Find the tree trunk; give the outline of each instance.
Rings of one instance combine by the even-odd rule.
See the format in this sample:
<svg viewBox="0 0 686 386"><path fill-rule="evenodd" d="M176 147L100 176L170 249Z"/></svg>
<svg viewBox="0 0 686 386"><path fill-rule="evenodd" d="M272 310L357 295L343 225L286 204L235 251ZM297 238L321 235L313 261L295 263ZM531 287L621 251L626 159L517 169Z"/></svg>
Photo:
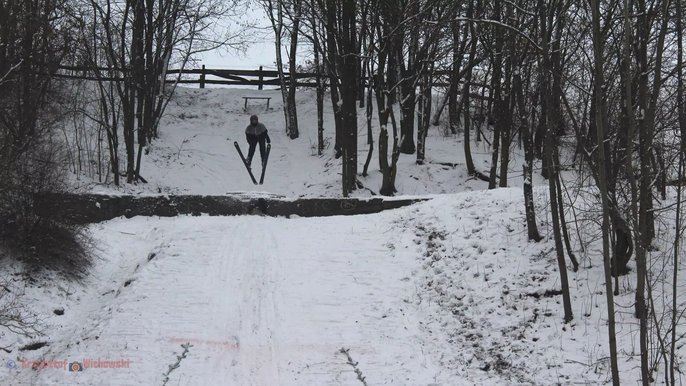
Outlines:
<svg viewBox="0 0 686 386"><path fill-rule="evenodd" d="M134 180L139 181L142 154L147 138L144 117L144 108L146 104L145 89L145 42L144 38L145 34L145 26L146 12L144 4L144 0L136 0L134 12L134 24L132 40L132 44L136 48L131 50L132 54L131 60L132 64L132 81L135 86L135 102L138 146Z"/></svg>
<svg viewBox="0 0 686 386"><path fill-rule="evenodd" d="M367 177L368 173L368 169L373 155L374 144L372 126L373 105L372 102L372 84L371 80L367 83L366 102L366 110L367 132L367 143L369 146L368 154L364 165L362 175ZM374 69L373 64L371 64L369 60L366 60L365 63L366 72L371 75ZM371 35L368 39L372 39ZM364 96L364 89L362 93Z"/></svg>
<svg viewBox="0 0 686 386"><path fill-rule="evenodd" d="M401 130L400 149L401 153L408 154L413 154L416 150L414 139L414 122L416 98L416 91L413 82L406 79L410 76L408 71L403 71L403 80L400 88L401 92L400 100L401 102L401 113L400 126Z"/></svg>
<svg viewBox="0 0 686 386"><path fill-rule="evenodd" d="M500 161L499 187L507 187L509 160L509 154L511 142L511 137L512 115L514 100L510 89L508 92L509 101L503 101L503 104L508 107L503 111L504 115L502 122L500 133L502 147L500 153L501 154Z"/></svg>
<svg viewBox="0 0 686 386"><path fill-rule="evenodd" d="M135 168L135 155L136 151L135 144L135 108L136 86L134 77L129 73L125 78L120 93L123 98L122 104L123 126L126 153L127 167L127 184L132 182L136 179ZM134 42L140 33L139 30L142 26L135 20L136 16L136 3L143 0L137 0L127 4L125 11L125 15L132 11L134 20L132 36L132 41L130 47L130 58L135 58L137 55L138 45ZM130 62L126 60L125 38L129 25L126 23L127 17L125 17L120 30L122 44L120 54L121 57L120 62L122 66Z"/></svg>
<svg viewBox="0 0 686 386"><path fill-rule="evenodd" d="M680 249L681 235L678 230L682 229L681 208L682 210L682 184L678 184L676 191L676 204L675 225L676 233L673 245L673 257L671 299L671 305L672 309L670 321L670 331L669 364L665 363L666 373L669 377L671 385L675 385L677 360L677 327L679 316L677 311L678 307L678 297L680 294L679 280L680 258ZM681 181L684 177L684 172L686 148L686 105L684 95L684 76L683 72L684 64L683 60L684 56L683 43L683 26L682 11L683 3L679 2L676 7L677 61L677 98L679 130L681 137L677 179Z"/></svg>
<svg viewBox="0 0 686 386"><path fill-rule="evenodd" d="M391 167L388 162L388 132L387 128L389 111L385 109L380 115L379 153L379 161L382 172L382 185L379 193L386 196L392 196L395 192L395 188L392 179Z"/></svg>
<svg viewBox="0 0 686 386"><path fill-rule="evenodd" d="M274 39L276 62L277 70L278 74L283 105L284 121L287 135L290 135L290 130L295 126L292 120L293 116L291 115L292 109L290 105L289 86L288 88L283 67L283 58L281 50L282 42L282 34L284 22L283 19L283 9L284 5L281 0L267 0L262 4L268 14L274 33L275 41ZM297 33L296 35L296 44L297 42Z"/></svg>
<svg viewBox="0 0 686 386"><path fill-rule="evenodd" d="M615 320L614 299L612 289L612 274L610 264L609 229L609 212L608 193L606 184L605 159L605 149L601 144L605 143L605 122L607 118L603 91L604 83L603 73L604 69L603 59L604 51L600 22L601 18L599 0L591 0L590 4L592 16L592 32L594 52L594 85L593 96L596 101L594 114L597 139L596 143L602 146L597 146L598 179L602 205L602 222L603 256L605 279L605 288L608 316L608 333L612 381L614 386L620 386L615 326Z"/></svg>
<svg viewBox="0 0 686 386"><path fill-rule="evenodd" d="M417 77L417 69L418 63L415 62L419 44L419 34L417 28L411 28L410 36L407 42L407 53L405 54L402 44L396 48L396 54L398 57L401 84L399 88L400 92L401 115L400 120L401 133L400 140L400 152L406 154L413 154L416 150L414 139L414 124L416 97L416 89L415 81ZM416 1L411 3L411 12L414 16L419 14L420 3ZM406 56L407 62L403 61Z"/></svg>
<svg viewBox="0 0 686 386"><path fill-rule="evenodd" d="M458 130L457 129L460 124L460 120L458 104L458 86L459 81L458 77L459 71L459 54L456 49L458 49L456 39L457 39L456 32L453 32L453 61L449 79L450 85L447 96L448 100L448 107L449 127L451 134L457 134ZM436 117L434 124L438 124L438 117ZM453 30L457 30L457 27L453 25Z"/></svg>
<svg viewBox="0 0 686 386"><path fill-rule="evenodd" d="M533 193L531 179L532 174L530 169L524 163L523 168L524 177L523 190L525 209L525 215L527 226L528 240L532 240L536 242L540 241L542 237L539 232L537 226L535 214L535 208L533 198Z"/></svg>
<svg viewBox="0 0 686 386"><path fill-rule="evenodd" d="M500 164L499 187L507 187L508 179L508 172L510 156L510 149L512 132L513 116L515 101L514 95L512 91L512 79L514 68L516 51L517 49L515 45L516 40L511 33L507 33L507 41L503 43L502 49L507 51L505 62L504 81L504 95L502 98L502 108L500 112L501 116L495 124L500 126L500 136L501 140L500 159ZM509 3L506 7L506 19L513 19L513 11Z"/></svg>
<svg viewBox="0 0 686 386"><path fill-rule="evenodd" d="M317 74L316 79L317 86L316 87L317 122L318 144L318 155L322 156L324 148L324 128L323 123L324 119L323 115L324 103L324 75L322 72L322 66L320 62L320 46L318 42L319 38L315 36L315 46L314 50L315 60L315 65Z"/></svg>
<svg viewBox="0 0 686 386"><path fill-rule="evenodd" d="M502 123L502 119L504 115L502 112L503 107L502 106L504 102L500 100L498 95L498 99L494 101L496 112L496 121L494 126L493 135L491 165L489 176L489 189L496 189L497 173L497 167L499 155L500 134L500 130Z"/></svg>
<svg viewBox="0 0 686 386"><path fill-rule="evenodd" d="M342 193L345 198L357 187L357 123L356 96L357 92L356 72L359 65L355 43L356 35L355 14L356 4L354 0L344 0L340 2L332 0L327 0L326 5L328 52L332 92L332 99L335 110L340 118L336 122L336 128L339 147L338 153L342 158ZM340 108L337 101L337 92L340 96Z"/></svg>
<svg viewBox="0 0 686 386"><path fill-rule="evenodd" d="M553 129L549 127L546 143L546 155L548 158L549 172L548 185L549 183L550 205L552 218L555 246L561 285L563 299L564 317L564 322L567 323L573 319L573 314L571 306L571 300L564 251L560 225L560 217L558 201L559 199L557 192L556 181L558 177L557 168L554 158L554 148L556 145L553 138Z"/></svg>
<svg viewBox="0 0 686 386"><path fill-rule="evenodd" d="M639 120L639 147L640 168L639 191L638 234L636 241L636 262L637 278L635 315L639 318L641 361L642 379L643 385L648 385L652 379L648 355L648 338L647 323L648 313L645 297L647 270L646 254L654 236L654 224L652 188L653 171L651 167L651 155L653 148L655 117L656 105L662 80L661 67L665 37L668 29L668 19L669 1L662 1L661 6L662 18L657 43L651 48L651 33L654 29L651 25L645 0L637 0L637 26L636 30L638 73L637 104L640 113ZM654 70L653 91L649 93L648 82L648 76L651 71L648 56L649 49L654 50Z"/></svg>
<svg viewBox="0 0 686 386"><path fill-rule="evenodd" d="M357 32L356 23L356 0L344 0L342 7L342 30L346 49L343 52L343 68L341 72L343 81L343 96L344 122L347 136L346 141L347 159L346 157L347 181L346 181L348 192L351 192L357 188L357 153L358 147L357 138L357 107L356 103L357 93L357 71L360 66L360 60L356 54L356 36Z"/></svg>
<svg viewBox="0 0 686 386"><path fill-rule="evenodd" d="M515 74L513 81L513 89L517 102L517 108L519 113L521 125L520 130L523 136L525 155L525 163L523 166L523 176L524 180L523 187L525 207L525 213L527 225L528 239L538 242L542 239L539 233L535 217L535 208L533 199L532 180L533 158L533 144L530 133L524 101L523 90L523 86L519 75Z"/></svg>
<svg viewBox="0 0 686 386"><path fill-rule="evenodd" d="M287 132L290 139L295 139L299 137L299 132L297 114L296 94L297 84L297 76L296 57L298 45L298 34L302 10L302 0L292 0L293 11L293 15L290 39L289 64L289 72L290 80L287 97L288 101L287 106L288 122Z"/></svg>
<svg viewBox="0 0 686 386"><path fill-rule="evenodd" d="M426 148L425 144L430 124L431 104L431 77L428 68L427 73L422 76L422 82L420 86L419 103L418 101L419 109L419 113L417 117L417 154L416 163L420 165L424 163L426 154L425 155Z"/></svg>
<svg viewBox="0 0 686 386"><path fill-rule="evenodd" d="M566 222L565 218L564 209L564 204L562 196L561 179L559 175L559 171L556 171L556 176L555 180L559 214L560 224L561 229L565 247L567 251L570 261L572 264L574 272L578 272L579 264L572 250ZM553 149L554 153L554 161L556 165L559 165L559 155L557 149Z"/></svg>
<svg viewBox="0 0 686 386"><path fill-rule="evenodd" d="M392 196L396 191L394 184L397 147L397 131L394 124L394 135L391 165L388 161L389 144L388 125L389 117L392 117L392 105L395 93L389 92L388 86L395 78L395 61L393 52L394 37L388 33L393 26L392 21L395 13L393 7L382 7L380 10L384 16L381 28L377 28L376 46L379 47L377 54L377 66L373 84L376 97L378 118L380 129L378 145L378 155L379 165L382 175L382 184L379 191L380 195Z"/></svg>
<svg viewBox="0 0 686 386"><path fill-rule="evenodd" d="M462 95L463 109L463 120L464 136L463 147L466 167L468 175L472 176L477 174L474 164L471 152L471 139L470 134L471 118L469 90L469 79L471 79L471 70L467 77L467 81L463 87Z"/></svg>
<svg viewBox="0 0 686 386"><path fill-rule="evenodd" d="M335 158L337 159L343 156L343 128L342 111L340 101L340 83L338 58L337 27L336 12L337 14L336 2L331 0L327 0L325 12L326 20L325 24L326 36L326 58L330 87L330 92L335 124L335 142L334 146L335 154Z"/></svg>
<svg viewBox="0 0 686 386"><path fill-rule="evenodd" d="M317 9L315 6L315 0L310 0L309 8L310 12L310 20L312 31L312 35L311 39L313 44L314 63L316 74L316 94L317 116L317 133L318 143L317 147L319 156L323 155L324 147L323 106L324 100L324 75L320 56L325 55L325 51L322 48L323 43L321 41L319 23L319 15L317 15Z"/></svg>
<svg viewBox="0 0 686 386"><path fill-rule="evenodd" d="M495 27L494 32L495 38L494 53L492 56L493 75L491 79L492 100L492 104L494 112L488 112L495 116L492 145L492 149L491 166L489 176L489 189L496 189L497 173L497 167L499 155L499 149L501 133L501 129L504 123L506 112L505 102L502 98L501 93L502 63L504 40L504 30ZM501 8L502 2L499 0L494 1L493 19L498 23L501 19Z"/></svg>

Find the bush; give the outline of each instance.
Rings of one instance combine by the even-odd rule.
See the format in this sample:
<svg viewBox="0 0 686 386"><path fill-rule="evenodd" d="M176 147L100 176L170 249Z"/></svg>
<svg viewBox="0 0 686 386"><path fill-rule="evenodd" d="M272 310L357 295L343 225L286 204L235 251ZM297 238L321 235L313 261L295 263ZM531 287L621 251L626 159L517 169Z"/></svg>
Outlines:
<svg viewBox="0 0 686 386"><path fill-rule="evenodd" d="M63 60L69 56L73 47L70 27L66 20L73 10L69 9L69 2L63 0L53 1L39 0L26 7L26 2L6 2L2 7L3 21L0 25L0 72L0 247L5 256L0 259L16 258L39 270L55 270L72 277L81 277L88 267L87 244L83 230L62 221L41 219L34 211L34 198L37 193L66 190L61 151L65 145L57 139L57 130L63 123L66 98L54 89L54 74Z"/></svg>
<svg viewBox="0 0 686 386"><path fill-rule="evenodd" d="M33 271L40 271L46 269L59 272L71 278L81 278L89 266L88 249L89 241L83 228L64 221L42 218L34 212L34 199L37 194L49 192L63 192L68 190L65 173L64 160L60 150L62 143L54 138L52 128L60 124L59 120L50 119L55 112L54 104L50 110L35 114L46 116L36 118L36 133L22 149L7 144L12 135L7 135L7 127L0 124L2 136L0 140L4 146L0 147L0 245L6 250L8 255L25 263Z"/></svg>
<svg viewBox="0 0 686 386"><path fill-rule="evenodd" d="M12 285L10 281L4 278L0 280L0 327L9 332L18 335L32 338L43 334L44 324L40 317L28 309L22 298L24 296L22 289ZM0 346L1 349L9 353L10 349ZM3 337L4 332L0 330L0 337Z"/></svg>

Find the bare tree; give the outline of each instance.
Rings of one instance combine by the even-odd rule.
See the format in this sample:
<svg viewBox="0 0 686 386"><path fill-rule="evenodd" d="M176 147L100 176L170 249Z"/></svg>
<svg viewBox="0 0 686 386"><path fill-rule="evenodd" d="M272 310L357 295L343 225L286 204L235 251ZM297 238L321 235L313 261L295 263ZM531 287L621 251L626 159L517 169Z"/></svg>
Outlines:
<svg viewBox="0 0 686 386"><path fill-rule="evenodd" d="M398 130L393 112L394 94L393 87L398 83L395 83L393 52L397 39L392 35L399 18L397 10L388 1L381 1L379 6L374 9L373 19L378 21L371 28L375 30L374 47L378 64L373 76L380 130L378 143L379 165L382 175L382 185L380 189L380 194L389 196L396 193L395 182L397 171L397 163L400 154ZM392 122L392 147L390 145L391 159L389 164L389 122Z"/></svg>
<svg viewBox="0 0 686 386"><path fill-rule="evenodd" d="M57 86L54 76L59 67L72 52L73 42L67 19L72 12L67 1L47 1L39 0L30 2L0 1L0 247L36 270L50 269L65 273L70 277L79 277L88 266L87 251L85 247L82 229L61 219L50 220L40 217L36 210L37 203L45 193L69 190L66 180L63 146L56 136L59 127L65 124L67 101L71 96L63 89ZM21 320L9 307L0 317L0 324L10 325Z"/></svg>
<svg viewBox="0 0 686 386"><path fill-rule="evenodd" d="M297 110L295 100L297 81L296 75L297 71L296 63L298 43L298 36L300 29L300 24L303 14L302 0L259 0L270 21L274 34L277 71L280 80L284 114L287 134L292 140L299 136L297 119ZM290 48L288 52L289 74L288 80L284 69L284 64L282 52L282 40L288 31L290 38ZM289 19L290 25L287 24L285 19Z"/></svg>
<svg viewBox="0 0 686 386"><path fill-rule="evenodd" d="M678 283L679 273L679 248L683 233L681 213L682 209L682 184L677 184L676 195L675 232L673 247L672 283L671 290L671 304L672 310L669 328L671 332L670 336L669 359L665 366L667 370L665 377L669 376L669 384L676 385L677 355L676 351L677 341L677 327L680 317L677 313L679 289ZM683 22L683 2L677 2L675 11L677 42L677 94L678 124L681 137L679 143L679 155L677 181L682 181L684 177L684 169L686 161L686 101L684 95L684 75Z"/></svg>
<svg viewBox="0 0 686 386"><path fill-rule="evenodd" d="M517 107L520 117L520 130L524 139L525 159L526 163L523 166L523 178L524 176L523 190L525 206L525 212L528 234L528 239L538 242L542 239L538 231L535 214L532 183L532 178L533 160L534 156L533 151L533 143L530 133L528 124L527 113L524 100L522 81L519 75L515 75L513 82L513 91L516 95L517 103Z"/></svg>
<svg viewBox="0 0 686 386"><path fill-rule="evenodd" d="M175 81L170 83L167 78L168 68L174 64L182 70L193 56L201 52L223 46L238 47L243 39L244 29L229 29L218 33L213 25L220 18L230 15L240 4L234 1L228 3L218 0L131 0L121 3L110 0L91 0L88 7L83 7L80 13L75 13L74 22L80 43L74 65L87 68L94 74L98 84L100 112L97 117L89 114L107 133L111 166L115 184L119 184L119 133L123 134L126 156L125 166L127 182L146 181L141 175L142 156L148 143L157 137L160 120L181 75L177 74Z"/></svg>
<svg viewBox="0 0 686 386"><path fill-rule="evenodd" d="M357 108L356 104L357 94L357 73L359 66L356 43L357 30L356 21L356 2L352 0L341 1L327 0L320 3L320 7L326 16L325 27L327 39L327 57L332 103L334 107L336 130L336 151L338 156L342 157L342 194L347 197L357 187Z"/></svg>
<svg viewBox="0 0 686 386"><path fill-rule="evenodd" d="M596 155L598 165L597 169L599 175L598 182L602 204L602 232L603 258L605 278L605 289L607 304L610 357L613 385L618 386L620 383L618 366L615 321L614 298L612 288L612 271L610 265L610 247L609 243L610 221L608 191L606 184L606 161L605 146L601 145L606 141L605 129L607 116L605 104L604 83L604 43L604 39L601 28L601 21L600 6L598 0L591 0L590 5L592 17L592 30L594 54L594 88L593 92L595 100L595 120L597 139Z"/></svg>

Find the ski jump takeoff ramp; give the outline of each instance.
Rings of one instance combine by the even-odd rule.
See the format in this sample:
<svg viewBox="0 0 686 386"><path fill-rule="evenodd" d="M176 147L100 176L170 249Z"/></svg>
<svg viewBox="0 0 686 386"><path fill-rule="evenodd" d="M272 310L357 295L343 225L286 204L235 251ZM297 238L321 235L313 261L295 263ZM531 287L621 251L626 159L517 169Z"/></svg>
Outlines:
<svg viewBox="0 0 686 386"><path fill-rule="evenodd" d="M199 195L163 195L147 196L53 193L36 197L35 206L38 215L47 218L65 218L74 223L82 224L104 221L122 216L128 217L141 216L152 216L171 217L181 215L201 215L220 216L243 215L286 216L315 217L377 213L385 210L398 208L427 200L418 198L388 199L376 198L366 199L344 198L300 198L294 199L240 195L207 196Z"/></svg>

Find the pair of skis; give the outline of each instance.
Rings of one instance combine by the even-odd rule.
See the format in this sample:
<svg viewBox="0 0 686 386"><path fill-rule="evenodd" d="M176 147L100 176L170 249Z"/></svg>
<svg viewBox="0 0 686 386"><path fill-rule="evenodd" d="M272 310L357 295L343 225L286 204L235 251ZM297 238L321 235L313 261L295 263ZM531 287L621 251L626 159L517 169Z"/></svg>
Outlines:
<svg viewBox="0 0 686 386"><path fill-rule="evenodd" d="M243 154L237 141L235 140L234 145L246 168L248 172L253 183L257 186L258 182L252 172L251 168ZM266 169L271 147L271 144L267 144L266 152L264 161L262 165L261 173L259 183L260 185L263 184Z"/></svg>

